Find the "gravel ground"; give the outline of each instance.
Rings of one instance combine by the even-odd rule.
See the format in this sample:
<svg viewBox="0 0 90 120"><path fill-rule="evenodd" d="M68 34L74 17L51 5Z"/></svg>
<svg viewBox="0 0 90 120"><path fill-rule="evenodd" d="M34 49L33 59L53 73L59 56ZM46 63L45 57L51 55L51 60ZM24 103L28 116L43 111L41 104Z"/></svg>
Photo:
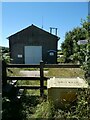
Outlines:
<svg viewBox="0 0 90 120"><path fill-rule="evenodd" d="M26 71L20 71L21 76L22 75L30 77L28 76L33 77L38 76L36 77L40 76L40 71L28 71L24 70ZM49 71L44 71L44 74L47 74L48 72Z"/></svg>

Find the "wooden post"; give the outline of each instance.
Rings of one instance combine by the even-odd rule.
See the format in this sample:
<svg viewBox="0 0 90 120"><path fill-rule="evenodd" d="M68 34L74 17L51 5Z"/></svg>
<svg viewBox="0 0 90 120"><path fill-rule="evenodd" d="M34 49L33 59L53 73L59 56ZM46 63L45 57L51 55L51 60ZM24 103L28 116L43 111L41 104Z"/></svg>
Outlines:
<svg viewBox="0 0 90 120"><path fill-rule="evenodd" d="M42 60L40 62L40 96L42 96L43 98L44 94L44 83L43 79L44 75L43 72L43 68L44 64Z"/></svg>
<svg viewBox="0 0 90 120"><path fill-rule="evenodd" d="M6 62L4 61L2 61L2 83L4 87L7 83L7 77L6 66Z"/></svg>

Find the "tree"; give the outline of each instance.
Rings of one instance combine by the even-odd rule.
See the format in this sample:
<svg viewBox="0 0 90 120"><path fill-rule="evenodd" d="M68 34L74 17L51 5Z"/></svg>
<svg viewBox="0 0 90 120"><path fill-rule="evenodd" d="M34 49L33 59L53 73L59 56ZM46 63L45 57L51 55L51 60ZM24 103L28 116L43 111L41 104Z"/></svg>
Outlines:
<svg viewBox="0 0 90 120"><path fill-rule="evenodd" d="M75 63L80 62L81 64L85 61L86 51L87 51L86 48L87 45L79 45L76 43L80 40L88 39L88 32L89 24L87 20L85 21L86 20L81 20L81 27L77 27L73 29L73 30L66 33L64 42L63 42L61 46L63 53L65 57L65 62L74 62Z"/></svg>
<svg viewBox="0 0 90 120"><path fill-rule="evenodd" d="M82 66L82 67L85 71L85 77L90 85L90 24L89 20L90 22L90 17L86 17L88 18L85 20L81 20L81 27L77 27L73 29L73 30L66 33L65 37L65 41L63 42L61 47L64 55L65 57L65 62L72 62L77 63L79 62ZM77 42L78 44L78 40L87 40L87 44L86 44L82 45L84 44L78 45Z"/></svg>

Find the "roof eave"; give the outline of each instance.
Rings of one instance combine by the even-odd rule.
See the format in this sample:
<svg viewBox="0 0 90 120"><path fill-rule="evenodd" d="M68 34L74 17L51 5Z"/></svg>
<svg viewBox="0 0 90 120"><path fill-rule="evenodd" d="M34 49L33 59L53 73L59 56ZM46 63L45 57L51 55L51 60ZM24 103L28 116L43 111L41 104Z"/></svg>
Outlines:
<svg viewBox="0 0 90 120"><path fill-rule="evenodd" d="M9 38L15 35L20 32L28 28L33 26L44 31L45 32L55 37L57 37L57 41L58 40L61 38L57 36L48 32L48 31L42 29L32 24L32 25L28 27L23 29L23 30L21 30L18 32L14 34L9 36L10 37L5 38L9 40Z"/></svg>

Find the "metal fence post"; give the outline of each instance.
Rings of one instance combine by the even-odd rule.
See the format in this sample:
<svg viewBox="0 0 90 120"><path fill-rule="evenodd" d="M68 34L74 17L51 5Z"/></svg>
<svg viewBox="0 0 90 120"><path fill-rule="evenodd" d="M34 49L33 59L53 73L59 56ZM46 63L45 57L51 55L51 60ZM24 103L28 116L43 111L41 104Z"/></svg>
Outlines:
<svg viewBox="0 0 90 120"><path fill-rule="evenodd" d="M42 60L40 62L40 96L42 96L43 98L44 94L44 85L43 76L44 78L43 70L44 64Z"/></svg>

